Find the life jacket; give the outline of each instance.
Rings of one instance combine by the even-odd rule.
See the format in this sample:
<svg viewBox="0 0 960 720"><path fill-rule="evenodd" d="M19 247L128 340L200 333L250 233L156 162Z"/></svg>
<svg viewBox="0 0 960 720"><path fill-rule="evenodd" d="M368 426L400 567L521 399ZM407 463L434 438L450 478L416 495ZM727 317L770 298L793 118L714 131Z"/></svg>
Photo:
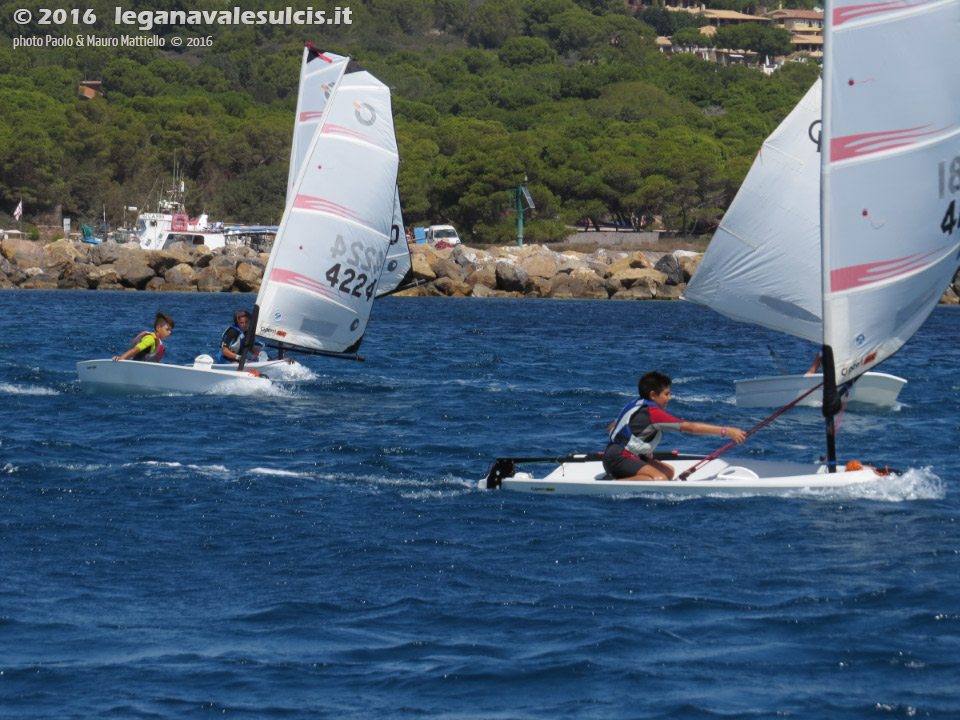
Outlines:
<svg viewBox="0 0 960 720"><path fill-rule="evenodd" d="M243 343L245 332L235 325L231 325L224 332L221 338L220 351L217 360L218 363L230 363L235 361L223 355L223 348L225 347L235 354L239 354L240 349ZM236 330L238 334L237 338L232 342L227 345L227 334L232 330Z"/></svg>
<svg viewBox="0 0 960 720"><path fill-rule="evenodd" d="M141 350L129 359L133 360L151 362L158 362L162 359L165 349L163 344L159 337L153 332L149 331L144 331L137 335L131 344L129 349L134 349L145 336L150 335L154 337L155 341L155 348L151 351Z"/></svg>
<svg viewBox="0 0 960 720"><path fill-rule="evenodd" d="M621 412L614 424L609 435L610 442L621 445L629 452L637 457L641 457L651 454L659 443L663 434L660 429L649 426L638 435L634 435L630 428L630 421L635 414L644 407L658 407L655 403L644 399L637 399L626 406Z"/></svg>

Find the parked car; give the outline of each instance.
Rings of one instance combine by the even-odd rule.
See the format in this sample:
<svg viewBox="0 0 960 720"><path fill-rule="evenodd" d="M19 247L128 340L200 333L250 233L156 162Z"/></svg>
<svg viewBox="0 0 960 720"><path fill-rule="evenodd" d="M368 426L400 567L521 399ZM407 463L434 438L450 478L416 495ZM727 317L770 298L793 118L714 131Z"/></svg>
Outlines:
<svg viewBox="0 0 960 720"><path fill-rule="evenodd" d="M429 244L434 245L442 241L450 245L456 245L462 243L455 228L451 225L431 225L426 230L426 239Z"/></svg>

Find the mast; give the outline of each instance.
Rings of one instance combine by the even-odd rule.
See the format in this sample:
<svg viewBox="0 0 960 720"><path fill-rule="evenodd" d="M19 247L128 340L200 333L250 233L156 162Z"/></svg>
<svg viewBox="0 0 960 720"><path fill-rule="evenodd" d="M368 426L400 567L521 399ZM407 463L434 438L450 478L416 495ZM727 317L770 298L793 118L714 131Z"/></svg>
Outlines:
<svg viewBox="0 0 960 720"><path fill-rule="evenodd" d="M822 413L825 419L827 462L828 472L836 472L835 416L839 409L840 402L836 384L835 362L833 348L826 342L832 335L833 319L830 315L829 299L831 286L830 259L830 147L832 130L830 121L832 108L831 95L833 80L830 70L834 61L833 48L833 23L831 7L825 6L822 87L820 141L820 241L821 263L821 310L823 341L821 351L821 368L824 375Z"/></svg>
<svg viewBox="0 0 960 720"><path fill-rule="evenodd" d="M836 433L835 418L841 407L841 396L837 389L833 350L831 346L825 345L822 347L821 364L824 379L823 386L823 399L822 412L825 419L827 462L828 472L836 472L836 446L835 441Z"/></svg>

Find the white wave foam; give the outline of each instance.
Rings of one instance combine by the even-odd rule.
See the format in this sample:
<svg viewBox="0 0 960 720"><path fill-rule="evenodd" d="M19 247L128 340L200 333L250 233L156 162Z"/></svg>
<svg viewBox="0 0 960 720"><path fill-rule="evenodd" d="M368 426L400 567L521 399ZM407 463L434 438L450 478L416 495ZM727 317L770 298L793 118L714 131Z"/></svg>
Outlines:
<svg viewBox="0 0 960 720"><path fill-rule="evenodd" d="M309 473L275 469L271 468L258 467L256 468L252 468L249 472L253 474L265 475L282 477L305 478L310 478L314 476Z"/></svg>
<svg viewBox="0 0 960 720"><path fill-rule="evenodd" d="M853 499L870 499L891 502L898 502L914 500L928 500L944 498L946 493L942 479L928 467L917 469L911 468L899 475L888 475L880 478L874 483L869 483L844 489L846 497Z"/></svg>
<svg viewBox="0 0 960 720"><path fill-rule="evenodd" d="M0 383L0 394L15 395L42 396L46 396L59 395L59 392L50 388L38 386L31 386L17 385L6 383Z"/></svg>
<svg viewBox="0 0 960 720"><path fill-rule="evenodd" d="M679 402L684 403L702 403L733 402L734 398L730 395L729 399L719 394L715 395L708 394L704 395L685 394L673 396L672 401L675 403Z"/></svg>
<svg viewBox="0 0 960 720"><path fill-rule="evenodd" d="M249 382L237 380L228 380L219 383L204 394L208 395L251 396L278 397L294 397L294 393L289 389L273 383L257 382Z"/></svg>
<svg viewBox="0 0 960 720"><path fill-rule="evenodd" d="M275 377L270 378L275 382L282 382L295 381L300 382L314 380L320 376L309 368L298 363L294 363L286 367Z"/></svg>
<svg viewBox="0 0 960 720"><path fill-rule="evenodd" d="M127 463L122 467L140 467L149 466L160 468L185 469L197 472L203 474L212 474L216 475L229 474L233 475L233 471L222 465L208 465L188 464L172 461L144 461L133 463Z"/></svg>

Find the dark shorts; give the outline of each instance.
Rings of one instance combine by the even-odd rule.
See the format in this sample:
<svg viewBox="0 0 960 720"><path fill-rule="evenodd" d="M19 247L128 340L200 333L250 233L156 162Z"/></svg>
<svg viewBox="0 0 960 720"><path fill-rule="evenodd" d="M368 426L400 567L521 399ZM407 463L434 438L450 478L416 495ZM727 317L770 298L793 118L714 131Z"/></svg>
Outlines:
<svg viewBox="0 0 960 720"><path fill-rule="evenodd" d="M610 443L605 451L603 459L603 466L607 473L618 479L628 478L636 475L638 471L647 465L648 463L638 458L627 451L621 446L614 443Z"/></svg>

